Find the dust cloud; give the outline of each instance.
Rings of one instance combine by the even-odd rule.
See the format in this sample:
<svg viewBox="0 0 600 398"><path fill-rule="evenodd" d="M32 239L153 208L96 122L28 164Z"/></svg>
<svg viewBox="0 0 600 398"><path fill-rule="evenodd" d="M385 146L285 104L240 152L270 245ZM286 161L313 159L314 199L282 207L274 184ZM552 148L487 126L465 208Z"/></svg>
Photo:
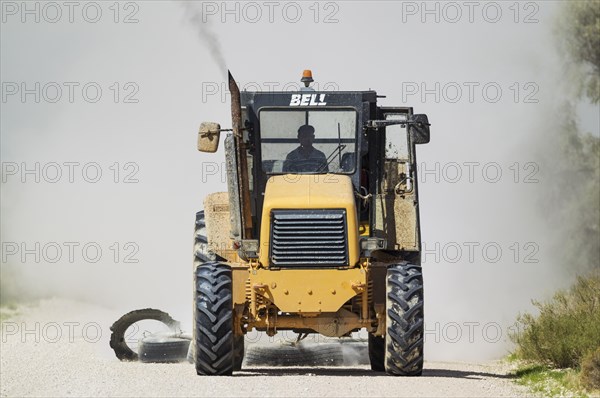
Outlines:
<svg viewBox="0 0 600 398"><path fill-rule="evenodd" d="M5 24L1 40L3 80L35 86L35 82L79 82L72 103L65 88L59 102L10 96L2 107L2 301L56 296L104 305L118 317L131 309L153 307L169 312L187 330L191 329L192 239L194 216L207 193L226 190L222 153L211 156L195 150L196 129L201 120L217 120L226 126L229 117L225 94L206 91L206 87L224 87L225 53L231 70L244 82L297 82L303 69L312 68L316 81L334 82L343 90L377 89L382 105L413 106L416 113L427 113L432 124L432 143L418 148L419 186L426 306L426 360L480 360L502 357L511 347L507 337L520 311L532 310L531 299L545 298L570 283L574 273L557 260L563 228L549 221L545 192L556 182L545 162L562 162L552 155L564 82L560 56L556 53L551 32L559 3L539 2L538 24L517 24L505 7L502 22L422 23L418 15L403 22L402 3L387 2L367 11L364 2L340 2L335 24L317 23L307 7L300 22L222 23L218 13L204 21L201 4L186 1L183 6L161 2L143 2L137 24ZM79 89L92 81L102 88L102 99L89 102ZM502 88L502 97L495 102L481 92L483 86ZM453 103L449 90L461 87L463 96ZM471 101L469 87L477 88ZM71 43L74 33L81 40Z"/></svg>

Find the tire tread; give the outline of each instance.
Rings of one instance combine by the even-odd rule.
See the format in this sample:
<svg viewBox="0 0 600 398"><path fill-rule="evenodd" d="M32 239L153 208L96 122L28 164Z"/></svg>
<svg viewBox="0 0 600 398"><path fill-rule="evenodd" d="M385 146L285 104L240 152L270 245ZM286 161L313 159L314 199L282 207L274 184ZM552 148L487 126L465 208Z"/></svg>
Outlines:
<svg viewBox="0 0 600 398"><path fill-rule="evenodd" d="M418 376L422 374L424 354L423 350L424 336L424 321L423 283L421 267L405 263L400 263L388 267L387 276L386 330L385 345L385 370L388 374L403 376Z"/></svg>

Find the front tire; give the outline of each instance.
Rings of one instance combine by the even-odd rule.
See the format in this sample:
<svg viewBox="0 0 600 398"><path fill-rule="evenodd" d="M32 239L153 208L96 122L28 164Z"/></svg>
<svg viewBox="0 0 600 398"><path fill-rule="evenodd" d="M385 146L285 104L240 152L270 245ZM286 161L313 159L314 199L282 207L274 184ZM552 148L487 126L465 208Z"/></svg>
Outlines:
<svg viewBox="0 0 600 398"><path fill-rule="evenodd" d="M385 370L389 375L412 376L422 375L424 353L423 349L424 339L424 311L423 280L420 266L402 263L388 267L386 282L386 291L387 295L386 308L385 366Z"/></svg>
<svg viewBox="0 0 600 398"><path fill-rule="evenodd" d="M206 262L196 267L195 278L195 366L198 375L231 375L234 367L234 346L232 292L232 273L230 267L217 262Z"/></svg>

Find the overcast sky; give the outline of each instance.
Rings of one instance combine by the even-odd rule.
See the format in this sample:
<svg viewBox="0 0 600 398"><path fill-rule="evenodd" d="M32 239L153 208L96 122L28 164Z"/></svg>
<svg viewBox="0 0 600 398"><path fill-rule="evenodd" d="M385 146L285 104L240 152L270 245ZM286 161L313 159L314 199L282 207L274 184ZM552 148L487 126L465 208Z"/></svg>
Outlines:
<svg viewBox="0 0 600 398"><path fill-rule="evenodd" d="M554 277L548 242L550 236L539 208L540 192L552 181L536 161L551 114L559 113L564 91L564 71L552 37L558 2L403 2L381 1L294 2L170 2L162 1L45 3L2 1L1 70L2 242L16 254L3 253L2 265L22 269L27 281L39 291L90 300L124 311L138 307L157 307L170 311L185 323L190 321L191 275L191 234L195 214L206 194L227 189L221 172L224 153L199 154L195 147L198 124L206 120L229 126L229 105L224 76L228 67L244 89L281 90L298 84L303 69L312 69L316 87L335 90L375 90L384 97L381 105L413 106L416 113L427 113L432 124L431 143L418 148L419 167L430 171L420 177L422 240L431 253L424 256L426 292L427 356L431 359L464 359L501 356L506 352L505 333L519 311L531 309L530 298L543 297L565 283ZM599 135L598 108L583 103L578 109L582 129ZM466 334L469 322L477 322L473 343L464 336L453 344L453 322ZM495 323L501 326L502 338L494 343ZM22 258L22 248L34 250L38 241L41 249Z"/></svg>

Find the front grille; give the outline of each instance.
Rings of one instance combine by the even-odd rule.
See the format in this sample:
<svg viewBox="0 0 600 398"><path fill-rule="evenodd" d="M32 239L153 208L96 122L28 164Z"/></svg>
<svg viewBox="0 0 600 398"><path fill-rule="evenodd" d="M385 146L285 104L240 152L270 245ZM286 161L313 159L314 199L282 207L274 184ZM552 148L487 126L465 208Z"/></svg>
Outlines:
<svg viewBox="0 0 600 398"><path fill-rule="evenodd" d="M301 267L348 266L348 255L346 225L346 212L342 209L327 209L321 210L305 209L297 210L271 210L271 245L270 249L271 265L275 267Z"/></svg>

